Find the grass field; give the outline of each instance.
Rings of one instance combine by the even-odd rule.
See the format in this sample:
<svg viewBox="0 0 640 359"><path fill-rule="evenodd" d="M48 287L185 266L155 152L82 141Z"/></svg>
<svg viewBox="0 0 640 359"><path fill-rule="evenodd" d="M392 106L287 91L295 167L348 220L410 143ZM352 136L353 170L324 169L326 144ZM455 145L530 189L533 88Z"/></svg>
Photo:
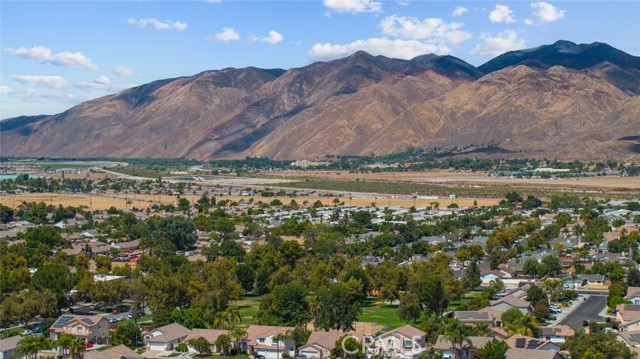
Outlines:
<svg viewBox="0 0 640 359"><path fill-rule="evenodd" d="M261 301L261 296L246 296L241 300L236 303L240 309L241 319L241 324L248 325L255 324Z"/></svg>
<svg viewBox="0 0 640 359"><path fill-rule="evenodd" d="M481 295L482 291L473 291L468 293L467 293L461 298L450 303L449 306L446 311L448 312L457 310L461 305L469 302L473 299Z"/></svg>
<svg viewBox="0 0 640 359"><path fill-rule="evenodd" d="M406 322L398 318L396 313L399 306L396 305L390 305L386 303L382 303L375 298L366 298L362 304L362 313L359 318L359 321L372 323L392 329L405 325Z"/></svg>

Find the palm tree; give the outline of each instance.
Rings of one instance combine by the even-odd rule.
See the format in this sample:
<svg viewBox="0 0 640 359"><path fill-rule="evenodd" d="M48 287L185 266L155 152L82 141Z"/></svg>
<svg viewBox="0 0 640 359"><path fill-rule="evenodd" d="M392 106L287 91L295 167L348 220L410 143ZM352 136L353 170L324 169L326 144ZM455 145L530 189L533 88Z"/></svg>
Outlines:
<svg viewBox="0 0 640 359"><path fill-rule="evenodd" d="M235 339L235 348L236 354L239 354L239 341L247 335L247 331L243 328L239 327L234 327L231 332L231 336Z"/></svg>
<svg viewBox="0 0 640 359"><path fill-rule="evenodd" d="M214 318L214 322L213 324L215 328L220 329L225 329L225 325L228 321L227 314L225 311L221 311L216 313Z"/></svg>
<svg viewBox="0 0 640 359"><path fill-rule="evenodd" d="M309 303L309 308L311 311L313 318L314 331L316 328L317 330L318 324L319 316L322 309L322 304L319 300L314 300Z"/></svg>
<svg viewBox="0 0 640 359"><path fill-rule="evenodd" d="M69 348L70 350L70 354L72 359L82 359L84 354L86 345L85 341L81 338L76 337L70 344Z"/></svg>
<svg viewBox="0 0 640 359"><path fill-rule="evenodd" d="M527 313L513 322L505 325L505 328L508 333L512 335L514 334L518 334L526 336L534 336L538 329L538 322L536 317L531 313Z"/></svg>
<svg viewBox="0 0 640 359"><path fill-rule="evenodd" d="M242 319L238 306L234 305L230 305L225 312L228 318L228 322L232 330L235 328L236 324L240 323Z"/></svg>
<svg viewBox="0 0 640 359"><path fill-rule="evenodd" d="M529 336L533 336L538 330L538 321L534 314L530 313L526 313L523 317L518 320L520 327L519 333L523 335Z"/></svg>
<svg viewBox="0 0 640 359"><path fill-rule="evenodd" d="M68 350L71 344L75 337L73 335L65 333L61 333L58 338L55 344L62 352L63 357L64 356L68 355Z"/></svg>
<svg viewBox="0 0 640 359"><path fill-rule="evenodd" d="M559 280L544 280L543 284L543 288L544 290L547 294L549 298L549 304L553 301L554 301L559 297L561 296L563 288L563 282Z"/></svg>
<svg viewBox="0 0 640 359"><path fill-rule="evenodd" d="M473 328L477 336L489 336L492 332L492 330L488 323L476 323Z"/></svg>
<svg viewBox="0 0 640 359"><path fill-rule="evenodd" d="M21 339L18 343L18 352L28 358L36 359L39 351L49 349L53 346L52 345L51 341L43 335L35 335L33 336L26 336Z"/></svg>
<svg viewBox="0 0 640 359"><path fill-rule="evenodd" d="M464 344L467 343L471 347L472 343L469 337L471 333L470 327L462 323L458 320L452 320L445 330L444 335L447 340L451 342L454 355L454 359L461 358L460 352Z"/></svg>

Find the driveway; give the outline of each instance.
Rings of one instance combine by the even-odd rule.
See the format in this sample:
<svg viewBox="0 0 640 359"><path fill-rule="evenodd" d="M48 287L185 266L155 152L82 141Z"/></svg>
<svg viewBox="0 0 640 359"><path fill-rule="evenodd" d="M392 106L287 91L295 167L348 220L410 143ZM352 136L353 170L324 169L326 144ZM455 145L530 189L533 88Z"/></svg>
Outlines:
<svg viewBox="0 0 640 359"><path fill-rule="evenodd" d="M602 294L592 294L586 299L579 306L563 319L560 323L575 328L581 328L584 320L588 320L592 322L601 322L605 320L600 314L606 306L606 296Z"/></svg>

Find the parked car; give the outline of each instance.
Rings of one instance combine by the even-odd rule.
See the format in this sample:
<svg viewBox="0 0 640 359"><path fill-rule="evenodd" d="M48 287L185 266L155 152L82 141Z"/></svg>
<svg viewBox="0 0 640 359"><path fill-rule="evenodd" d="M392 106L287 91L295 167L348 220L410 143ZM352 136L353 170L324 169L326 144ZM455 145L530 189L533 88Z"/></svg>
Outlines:
<svg viewBox="0 0 640 359"><path fill-rule="evenodd" d="M119 314L120 312L120 310L118 309L114 309L111 313L112 315Z"/></svg>
<svg viewBox="0 0 640 359"><path fill-rule="evenodd" d="M91 343L87 343L86 346L86 348L92 348L93 346L93 344Z"/></svg>
<svg viewBox="0 0 640 359"><path fill-rule="evenodd" d="M252 358L254 359L266 359L264 355L257 355Z"/></svg>
<svg viewBox="0 0 640 359"><path fill-rule="evenodd" d="M585 326L589 326L590 322L590 320L583 320L583 321L582 325Z"/></svg>

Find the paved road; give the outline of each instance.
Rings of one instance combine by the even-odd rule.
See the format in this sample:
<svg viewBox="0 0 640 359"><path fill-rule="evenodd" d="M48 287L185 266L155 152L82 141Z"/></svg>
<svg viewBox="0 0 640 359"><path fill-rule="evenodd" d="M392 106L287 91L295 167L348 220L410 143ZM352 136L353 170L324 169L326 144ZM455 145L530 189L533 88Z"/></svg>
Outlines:
<svg viewBox="0 0 640 359"><path fill-rule="evenodd" d="M575 328L581 328L584 320L589 320L592 322L597 322L604 321L604 318L598 314L606 307L606 296L602 295L592 295L587 299L560 323Z"/></svg>

